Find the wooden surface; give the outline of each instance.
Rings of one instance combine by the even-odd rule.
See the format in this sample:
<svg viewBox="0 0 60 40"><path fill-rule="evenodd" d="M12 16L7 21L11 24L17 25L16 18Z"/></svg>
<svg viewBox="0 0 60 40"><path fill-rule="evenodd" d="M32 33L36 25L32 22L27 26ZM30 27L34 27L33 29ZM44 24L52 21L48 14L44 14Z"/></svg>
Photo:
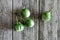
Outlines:
<svg viewBox="0 0 60 40"><path fill-rule="evenodd" d="M60 0L0 0L0 40L60 40ZM17 32L12 29L12 24L16 23L15 22L15 14L14 14L16 10L20 10L24 7L28 8L31 12L31 16L30 16L35 22L35 23L34 27L30 28L25 27L24 31L20 32ZM49 22L45 22L41 20L41 16L42 12L47 11L51 8L52 6L53 8L53 9L51 13L53 14L51 15L52 17L50 21Z"/></svg>

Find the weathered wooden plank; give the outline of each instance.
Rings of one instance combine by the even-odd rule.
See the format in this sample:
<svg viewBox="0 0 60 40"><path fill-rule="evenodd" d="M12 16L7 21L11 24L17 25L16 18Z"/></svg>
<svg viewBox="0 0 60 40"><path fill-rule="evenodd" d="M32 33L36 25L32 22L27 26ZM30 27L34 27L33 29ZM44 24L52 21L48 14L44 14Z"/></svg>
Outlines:
<svg viewBox="0 0 60 40"><path fill-rule="evenodd" d="M43 35L44 40L52 40L52 32L51 34L52 29L51 28L53 27L50 26L50 22L44 22L44 26ZM52 7L51 4L51 0L47 1L49 0L45 0L45 11L47 11ZM49 5L50 5L50 6L49 7Z"/></svg>
<svg viewBox="0 0 60 40"><path fill-rule="evenodd" d="M58 12L58 26L57 35L57 37L58 35L57 40L60 40L60 0L57 0L58 5L57 3L58 8L57 6Z"/></svg>
<svg viewBox="0 0 60 40"><path fill-rule="evenodd" d="M2 27L2 5L0 0L0 30Z"/></svg>
<svg viewBox="0 0 60 40"><path fill-rule="evenodd" d="M17 16L14 14L15 12L14 11L21 9L23 7L22 4L22 0L13 0L13 24L15 23L16 19L15 17ZM22 36L22 32L17 32L13 30L13 34L12 37L13 35L13 40L23 40Z"/></svg>
<svg viewBox="0 0 60 40"><path fill-rule="evenodd" d="M30 9L31 13L31 17L35 22L35 26L31 28L27 28L27 30L24 30L24 35L27 37L23 40L38 40L38 0L29 0L29 4L27 4L26 3L25 7ZM28 5L30 6L28 7L27 5ZM24 1L27 2L26 0ZM25 3L24 2L24 4L25 4ZM23 5L23 6L24 6L25 5ZM26 31L26 32L25 33L25 31Z"/></svg>
<svg viewBox="0 0 60 40"><path fill-rule="evenodd" d="M41 19L43 18L41 16L43 15L41 15L43 11L44 13L45 1L46 0L40 0L39 3L39 32L40 36L39 34L39 40L44 40L43 33L44 27L44 23Z"/></svg>
<svg viewBox="0 0 60 40"><path fill-rule="evenodd" d="M0 1L0 40L2 40L3 36L2 27L2 5L1 0Z"/></svg>
<svg viewBox="0 0 60 40"><path fill-rule="evenodd" d="M42 33L43 37L43 40L57 40L57 33L58 21L58 15L57 4L57 0L45 0L44 3L45 3L43 9L44 9L43 12L44 10L47 11L52 7L53 7L52 14L52 16L51 21L47 22L44 22L43 26L44 24L43 31L41 28L43 35ZM42 4L43 4L43 3L42 2Z"/></svg>
<svg viewBox="0 0 60 40"><path fill-rule="evenodd" d="M53 7L52 14L51 22L50 23L50 27L48 24L48 29L49 27L48 32L49 40L57 40L57 34L58 22L58 12L57 7L58 3L57 5L57 0L52 0L54 1L50 0L50 4L49 7ZM51 33L51 34L50 35L50 33Z"/></svg>
<svg viewBox="0 0 60 40"><path fill-rule="evenodd" d="M35 22L35 26L31 28L29 28L25 27L24 31L20 32L17 32L13 31L13 40L38 40L38 0L14 0L13 3L14 6L13 7L14 10L24 8L22 7L26 7L26 8L30 9L31 13L31 19L32 17ZM34 15L34 16L33 17L33 15Z"/></svg>
<svg viewBox="0 0 60 40"><path fill-rule="evenodd" d="M29 3L29 8L31 11L31 18L34 20L35 24L33 28L31 29L28 28L28 32L30 32L31 36L29 34L29 37L31 37L30 40L38 40L38 32L39 28L38 30L39 27L38 22L39 24L38 18L39 10L38 12L39 8L39 3L38 5L39 1L40 0L30 0Z"/></svg>
<svg viewBox="0 0 60 40"><path fill-rule="evenodd" d="M1 34L2 36L2 40L12 40L12 28L11 30L12 22L12 12L11 14L12 8L12 0L1 0L1 2L2 10L1 8L2 12L1 19L2 17L1 21L2 19L2 29L1 29L3 33Z"/></svg>
<svg viewBox="0 0 60 40"><path fill-rule="evenodd" d="M31 17L35 22L35 26L31 28L27 28L27 31L23 34L26 34L26 40L38 40L38 0L29 0L29 4L26 5L29 5L29 10L30 8L31 13ZM26 6L27 7L28 9L28 6ZM26 1L25 0L25 2L26 2Z"/></svg>

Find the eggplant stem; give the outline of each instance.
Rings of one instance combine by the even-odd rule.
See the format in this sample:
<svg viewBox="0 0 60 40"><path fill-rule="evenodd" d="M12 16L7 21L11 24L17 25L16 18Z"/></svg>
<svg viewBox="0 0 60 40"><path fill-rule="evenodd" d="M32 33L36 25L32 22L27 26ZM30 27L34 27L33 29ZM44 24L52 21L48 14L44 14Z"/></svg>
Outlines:
<svg viewBox="0 0 60 40"><path fill-rule="evenodd" d="M48 11L51 12L53 8L54 7L50 7L52 8Z"/></svg>
<svg viewBox="0 0 60 40"><path fill-rule="evenodd" d="M25 7L24 5L23 9L27 8Z"/></svg>
<svg viewBox="0 0 60 40"><path fill-rule="evenodd" d="M18 24L18 17L16 15L16 21Z"/></svg>

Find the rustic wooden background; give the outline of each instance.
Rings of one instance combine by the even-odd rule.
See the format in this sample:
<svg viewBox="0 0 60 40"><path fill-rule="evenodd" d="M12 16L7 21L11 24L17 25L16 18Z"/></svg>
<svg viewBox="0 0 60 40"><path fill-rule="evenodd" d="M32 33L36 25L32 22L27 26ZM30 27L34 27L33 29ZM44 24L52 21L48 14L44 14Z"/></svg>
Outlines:
<svg viewBox="0 0 60 40"><path fill-rule="evenodd" d="M0 40L60 40L60 0L0 0ZM35 26L31 28L29 28L25 27L24 31L20 32L16 32L13 30L12 29L12 24L16 23L15 22L15 15L14 14L15 10L20 9L22 9L24 6L30 10L31 12L31 16L35 22ZM50 21L48 22L44 22L41 20L39 15L43 13L42 12L49 10L52 6L53 8L52 13L52 17Z"/></svg>

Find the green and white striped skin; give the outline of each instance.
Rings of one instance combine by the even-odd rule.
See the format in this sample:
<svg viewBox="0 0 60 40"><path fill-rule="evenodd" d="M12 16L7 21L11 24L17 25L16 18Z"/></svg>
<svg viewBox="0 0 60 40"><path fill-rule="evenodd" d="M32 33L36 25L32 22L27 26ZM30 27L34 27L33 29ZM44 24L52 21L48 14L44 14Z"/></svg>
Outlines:
<svg viewBox="0 0 60 40"><path fill-rule="evenodd" d="M42 20L45 21L50 21L51 19L51 12L49 11L47 11L43 13L42 16Z"/></svg>
<svg viewBox="0 0 60 40"><path fill-rule="evenodd" d="M27 9L25 8L21 10L21 15L24 19L25 18L30 16L30 11Z"/></svg>
<svg viewBox="0 0 60 40"><path fill-rule="evenodd" d="M24 29L24 25L19 22L14 25L14 30L18 32L19 31L23 31Z"/></svg>
<svg viewBox="0 0 60 40"><path fill-rule="evenodd" d="M34 25L34 21L30 18L26 18L28 19L25 19L24 25L28 27L33 27Z"/></svg>

